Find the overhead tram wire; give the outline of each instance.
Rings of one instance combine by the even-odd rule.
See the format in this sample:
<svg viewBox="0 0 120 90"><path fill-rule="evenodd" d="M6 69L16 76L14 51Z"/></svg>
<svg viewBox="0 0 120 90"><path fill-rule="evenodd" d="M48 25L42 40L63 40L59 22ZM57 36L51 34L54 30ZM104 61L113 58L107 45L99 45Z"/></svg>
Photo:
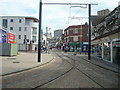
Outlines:
<svg viewBox="0 0 120 90"><path fill-rule="evenodd" d="M87 3L42 3L42 5L90 5ZM97 5L99 4L89 3L92 5Z"/></svg>
<svg viewBox="0 0 120 90"><path fill-rule="evenodd" d="M42 3L42 0L40 0L40 6L41 6L40 10L43 11L41 9L43 4L44 5L88 5L89 12L88 16L89 14L89 48L88 53L89 51L88 56L89 61L90 59L91 55L90 57L91 51L90 53L91 43L91 33L90 35L91 31L91 5L97 5L99 4L89 3L90 4L86 3ZM39 49L38 58L38 62L39 62L40 56L39 54L41 54ZM42 12L40 12L39 18L40 16ZM42 24L38 25L41 26L41 25ZM41 22L40 21L40 23L41 23ZM40 30L39 29L39 31L40 31ZM39 46L40 46L40 45L39 44Z"/></svg>
<svg viewBox="0 0 120 90"><path fill-rule="evenodd" d="M69 12L68 19L66 23L67 24L69 24L69 19L70 21L69 17L71 16L71 8L69 6Z"/></svg>

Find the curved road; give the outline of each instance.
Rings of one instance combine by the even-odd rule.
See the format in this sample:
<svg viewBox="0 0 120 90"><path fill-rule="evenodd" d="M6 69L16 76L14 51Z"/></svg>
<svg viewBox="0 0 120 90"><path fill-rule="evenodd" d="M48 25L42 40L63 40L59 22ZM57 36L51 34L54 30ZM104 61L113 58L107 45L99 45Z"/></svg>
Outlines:
<svg viewBox="0 0 120 90"><path fill-rule="evenodd" d="M3 88L27 88L31 89L44 88L117 88L118 86L118 74L114 72L107 70L104 69L100 67L94 65L82 59L78 58L74 56L67 55L67 57L66 58L65 53L60 52L56 50L52 50L51 54L54 54L55 58L55 59L48 64L23 72L15 74L8 76L6 76L2 77L3 83Z"/></svg>

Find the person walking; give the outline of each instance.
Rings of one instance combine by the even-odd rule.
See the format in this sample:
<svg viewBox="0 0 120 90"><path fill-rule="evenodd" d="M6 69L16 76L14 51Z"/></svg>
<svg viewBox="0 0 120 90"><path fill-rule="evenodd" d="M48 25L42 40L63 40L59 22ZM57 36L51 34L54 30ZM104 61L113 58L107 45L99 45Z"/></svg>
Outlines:
<svg viewBox="0 0 120 90"><path fill-rule="evenodd" d="M37 51L37 47L35 45L35 53Z"/></svg>

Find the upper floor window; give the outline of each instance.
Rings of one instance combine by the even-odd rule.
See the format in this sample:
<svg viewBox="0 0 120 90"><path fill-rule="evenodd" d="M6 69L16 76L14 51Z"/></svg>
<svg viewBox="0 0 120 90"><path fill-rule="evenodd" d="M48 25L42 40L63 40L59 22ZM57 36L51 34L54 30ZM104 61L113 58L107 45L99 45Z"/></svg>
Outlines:
<svg viewBox="0 0 120 90"><path fill-rule="evenodd" d="M35 43L37 41L37 37L36 36L32 36L32 39Z"/></svg>
<svg viewBox="0 0 120 90"><path fill-rule="evenodd" d="M21 35L19 35L18 38L21 39Z"/></svg>
<svg viewBox="0 0 120 90"><path fill-rule="evenodd" d="M19 23L23 22L21 21L23 20L19 19Z"/></svg>
<svg viewBox="0 0 120 90"><path fill-rule="evenodd" d="M13 30L13 27L10 27L10 30Z"/></svg>
<svg viewBox="0 0 120 90"><path fill-rule="evenodd" d="M19 31L21 31L21 27L19 27Z"/></svg>
<svg viewBox="0 0 120 90"><path fill-rule="evenodd" d="M24 35L24 39L27 39L27 35Z"/></svg>
<svg viewBox="0 0 120 90"><path fill-rule="evenodd" d="M32 34L37 34L37 28L33 28Z"/></svg>
<svg viewBox="0 0 120 90"><path fill-rule="evenodd" d="M74 36L73 40L76 41L78 41L78 36Z"/></svg>
<svg viewBox="0 0 120 90"><path fill-rule="evenodd" d="M25 27L24 31L27 31L27 27Z"/></svg>
<svg viewBox="0 0 120 90"><path fill-rule="evenodd" d="M10 22L13 22L13 19L11 19Z"/></svg>
<svg viewBox="0 0 120 90"><path fill-rule="evenodd" d="M69 35L69 30L67 30L67 35Z"/></svg>
<svg viewBox="0 0 120 90"><path fill-rule="evenodd" d="M78 33L78 29L74 29L73 33L74 31L74 34L76 34Z"/></svg>
<svg viewBox="0 0 120 90"><path fill-rule="evenodd" d="M8 21L7 19L3 19L2 21L2 25L5 29L6 27L7 29Z"/></svg>

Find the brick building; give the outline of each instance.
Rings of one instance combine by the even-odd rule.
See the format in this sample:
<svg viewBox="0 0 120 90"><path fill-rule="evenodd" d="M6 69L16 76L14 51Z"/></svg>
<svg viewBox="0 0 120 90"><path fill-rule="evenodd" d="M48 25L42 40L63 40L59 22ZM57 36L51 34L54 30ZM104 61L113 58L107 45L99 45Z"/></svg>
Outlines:
<svg viewBox="0 0 120 90"><path fill-rule="evenodd" d="M76 51L74 50L83 51L81 52L87 51L88 41L88 35L87 37L88 33L88 24L86 23L82 25L75 25L67 27L64 31L65 39L64 37L65 41L65 47L70 51Z"/></svg>

